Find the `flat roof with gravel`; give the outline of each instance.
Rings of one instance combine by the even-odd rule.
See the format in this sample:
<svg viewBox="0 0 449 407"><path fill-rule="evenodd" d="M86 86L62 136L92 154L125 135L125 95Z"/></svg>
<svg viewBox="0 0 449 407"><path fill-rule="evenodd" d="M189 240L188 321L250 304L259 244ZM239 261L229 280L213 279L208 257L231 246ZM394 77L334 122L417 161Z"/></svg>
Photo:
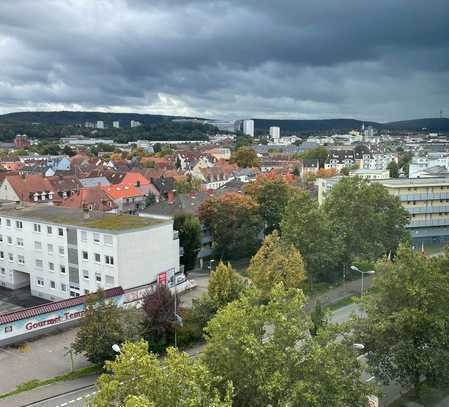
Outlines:
<svg viewBox="0 0 449 407"><path fill-rule="evenodd" d="M107 230L111 232L118 232L151 227L157 225L170 222L170 220L160 219L122 214L111 214L98 211L85 212L83 209L66 208L50 206L33 206L13 209L9 208L4 208L0 209L0 217L8 217L38 222L49 223L70 226L75 226L92 229Z"/></svg>

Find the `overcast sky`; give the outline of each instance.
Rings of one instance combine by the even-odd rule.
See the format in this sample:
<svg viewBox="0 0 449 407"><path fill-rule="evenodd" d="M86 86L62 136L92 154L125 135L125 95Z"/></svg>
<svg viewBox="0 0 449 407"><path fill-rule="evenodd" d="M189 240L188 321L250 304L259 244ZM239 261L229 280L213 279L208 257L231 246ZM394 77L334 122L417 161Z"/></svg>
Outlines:
<svg viewBox="0 0 449 407"><path fill-rule="evenodd" d="M185 0L0 0L0 113L22 110L94 110L185 115L225 118L261 117L266 118L323 118L350 117L367 120L387 121L421 117L437 117L441 108L445 117L449 116L449 0L233 0L215 1Z"/></svg>

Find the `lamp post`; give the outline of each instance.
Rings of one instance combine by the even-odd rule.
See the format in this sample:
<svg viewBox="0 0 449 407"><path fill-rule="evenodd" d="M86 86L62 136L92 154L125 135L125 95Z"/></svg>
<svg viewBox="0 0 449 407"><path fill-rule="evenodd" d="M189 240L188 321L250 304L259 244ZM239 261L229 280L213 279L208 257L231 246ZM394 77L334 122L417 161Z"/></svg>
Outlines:
<svg viewBox="0 0 449 407"><path fill-rule="evenodd" d="M361 270L357 267L353 265L351 266L351 270L359 272L362 276L361 283L361 297L363 296L364 292L364 276L365 274L370 275L374 274L376 272L373 270L367 271L363 271Z"/></svg>

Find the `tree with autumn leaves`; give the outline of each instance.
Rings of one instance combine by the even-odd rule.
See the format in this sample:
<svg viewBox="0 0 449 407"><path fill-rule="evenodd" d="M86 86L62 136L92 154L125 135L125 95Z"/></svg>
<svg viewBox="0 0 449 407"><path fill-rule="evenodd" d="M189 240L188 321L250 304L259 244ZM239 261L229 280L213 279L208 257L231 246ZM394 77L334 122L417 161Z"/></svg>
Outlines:
<svg viewBox="0 0 449 407"><path fill-rule="evenodd" d="M272 177L268 176L259 176L255 182L249 183L244 187L244 193L248 195L256 201L259 206L259 212L264 222L264 226L265 234L269 234L275 230L279 230L280 225L284 211L289 199L289 197L293 189L283 177L279 176Z"/></svg>
<svg viewBox="0 0 449 407"><path fill-rule="evenodd" d="M256 251L260 238L262 230L262 221L259 211L259 206L251 197L237 193L229 192L218 197L214 196L207 199L201 206L199 210L199 216L201 221L211 233L213 241L213 251L216 256L223 259L239 258L251 255Z"/></svg>

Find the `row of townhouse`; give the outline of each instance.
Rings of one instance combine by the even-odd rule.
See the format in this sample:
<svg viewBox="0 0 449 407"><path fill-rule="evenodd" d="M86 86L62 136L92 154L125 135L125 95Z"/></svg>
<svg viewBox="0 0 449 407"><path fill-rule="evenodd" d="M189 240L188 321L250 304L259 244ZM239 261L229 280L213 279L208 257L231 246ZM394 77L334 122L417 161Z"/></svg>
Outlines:
<svg viewBox="0 0 449 407"><path fill-rule="evenodd" d="M0 209L0 285L12 289L30 286L32 295L50 300L56 300L79 296L101 289L121 286L124 290L154 283L160 274L170 270L179 271L179 240L173 229L173 221L169 219L109 214L102 212L63 208L45 205L17 209L7 208Z"/></svg>

